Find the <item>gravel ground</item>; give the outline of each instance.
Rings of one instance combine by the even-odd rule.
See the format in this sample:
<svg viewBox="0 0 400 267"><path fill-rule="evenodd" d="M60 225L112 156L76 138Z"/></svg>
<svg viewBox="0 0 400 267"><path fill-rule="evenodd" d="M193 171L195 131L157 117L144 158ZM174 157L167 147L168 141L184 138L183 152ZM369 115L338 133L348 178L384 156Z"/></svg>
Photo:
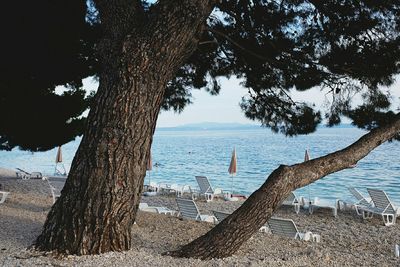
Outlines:
<svg viewBox="0 0 400 267"><path fill-rule="evenodd" d="M394 245L400 243L400 225L385 227L378 218L365 222L351 211L340 212L337 218L333 218L330 211L319 210L310 216L305 210L296 215L291 208L280 208L274 216L294 219L300 231L310 231L321 235L321 243L316 243L293 240L266 233L258 233L248 240L234 256L224 259L214 259L206 262L194 259L179 259L161 255L161 253L176 249L208 231L214 225L207 223L188 221L170 216L139 212L136 225L132 227L133 246L131 250L124 252L115 252L91 256L71 256L60 258L48 254L27 249L39 234L52 202L47 182L40 180L21 180L14 177L14 173L0 168L0 183L5 191L11 192L5 203L0 205L0 266L379 266L400 266L400 259L394 257ZM202 213L211 215L211 210L232 212L242 203L218 200L210 203L196 201ZM165 206L173 209L177 208L173 196L157 196L155 197L143 197L142 201L152 206Z"/></svg>

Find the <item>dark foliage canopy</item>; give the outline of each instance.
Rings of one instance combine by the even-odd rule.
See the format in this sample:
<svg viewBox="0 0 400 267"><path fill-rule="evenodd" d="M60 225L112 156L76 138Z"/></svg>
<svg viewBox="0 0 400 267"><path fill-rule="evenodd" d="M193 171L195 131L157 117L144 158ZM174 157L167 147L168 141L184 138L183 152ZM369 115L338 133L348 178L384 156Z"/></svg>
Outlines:
<svg viewBox="0 0 400 267"><path fill-rule="evenodd" d="M207 22L207 28L197 50L181 68L167 87L163 108L181 111L191 100L191 89L203 89L217 95L221 87L218 82L219 77L239 77L247 91L241 102L241 106L247 117L259 121L265 126L287 135L312 133L322 120L322 113L310 104L294 102L289 95L294 90L304 91L316 86L324 88L332 98L325 115L329 125L339 124L342 116L347 116L359 127L370 129L388 122L395 116L390 97L383 89L394 82L394 76L399 73L400 45L400 3L396 1L363 0L359 1L346 0L308 1L262 1L224 0L219 2ZM82 78L97 75L99 68L96 59L96 43L101 37L101 23L97 21L95 7L88 1L79 0L23 1L9 1L1 7L0 16L2 41L0 45L0 149L11 149L17 146L23 149L35 151L46 150L69 141L81 134L85 120L82 114L90 105L90 99L82 85ZM150 20L153 4L141 0L143 25ZM353 106L351 100L355 94L361 94L363 101L360 106ZM61 94L56 94L55 87L65 85L68 90Z"/></svg>

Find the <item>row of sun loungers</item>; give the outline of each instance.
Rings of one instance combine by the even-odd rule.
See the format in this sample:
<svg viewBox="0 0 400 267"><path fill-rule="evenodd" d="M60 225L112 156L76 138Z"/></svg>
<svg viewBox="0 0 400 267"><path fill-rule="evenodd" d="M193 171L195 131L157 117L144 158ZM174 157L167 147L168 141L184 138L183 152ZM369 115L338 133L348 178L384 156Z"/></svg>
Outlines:
<svg viewBox="0 0 400 267"><path fill-rule="evenodd" d="M167 193L165 194L171 193L175 193L177 197L182 197L185 193L192 194L193 190L192 189L189 185L182 185L174 184L168 185L170 184L162 183L158 184L154 182L150 182L150 184L145 187L146 192L144 194L150 196L158 193L161 194Z"/></svg>
<svg viewBox="0 0 400 267"><path fill-rule="evenodd" d="M364 219L371 218L375 214L381 215L385 225L390 225L395 224L396 218L400 212L390 200L384 191L376 189L367 189L371 197L372 198L365 198L356 188L349 188L350 193L358 200L351 205L356 210L357 214L362 215ZM176 193L177 197L181 197L185 193L191 194L193 199L197 199L199 197L203 197L208 202L212 201L215 195L224 195L224 192L220 189L213 189L209 180L206 176L195 176L199 189L197 190L193 189L189 186L183 186L173 185L169 186L165 185L151 185L156 191L160 191L164 190L168 192L172 191ZM312 200L301 197L297 197L293 191L281 204L293 206L296 213L299 213L301 207L307 207L310 214L312 214L315 210L320 208L331 209L334 217L336 217L342 203L345 207L348 204L338 199L333 201L319 198L317 197Z"/></svg>
<svg viewBox="0 0 400 267"><path fill-rule="evenodd" d="M185 194L189 194L195 199L200 198L204 198L208 202L212 201L216 195L223 196L224 192L220 188L213 189L207 177L205 176L195 176L197 182L200 189L195 189L188 185L182 185L174 184L170 185L163 183L158 184L154 182L150 182L149 185L145 186L145 191L146 189L145 195L150 196L159 193L161 194L166 193L175 193L177 197L181 197Z"/></svg>
<svg viewBox="0 0 400 267"><path fill-rule="evenodd" d="M349 206L355 209L356 213L364 218L362 219L370 219L375 214L381 216L385 225L387 226L395 224L397 216L400 216L400 209L390 200L388 196L383 190L367 188L368 194L371 196L368 198L364 197L356 188L349 188L349 192L356 198L355 202L350 204L336 199L334 202L317 198L315 198L312 202L302 197L297 197L293 192L283 201L282 205L290 205L294 206L295 212L299 213L301 207L308 206L309 212L311 215L315 209L322 208L327 208L332 210L335 217L337 216L337 212L341 203L345 206Z"/></svg>
<svg viewBox="0 0 400 267"><path fill-rule="evenodd" d="M301 233L298 229L293 220L288 219L276 218L270 218L265 226L262 227L258 230L261 232L271 232L271 233L291 238L308 241L309 240L317 242L321 241L320 240L320 235L309 232ZM195 202L191 199L187 199L177 198L176 200L178 207L178 216L184 219L214 223L220 222L231 214L219 211L213 211L214 216L201 214ZM139 204L139 209L143 211L151 212L164 213L159 211L166 209L170 212L164 214L174 215L173 211L168 209L164 207L151 207L144 203Z"/></svg>
<svg viewBox="0 0 400 267"><path fill-rule="evenodd" d="M261 232L268 232L268 228L271 233L287 237L306 241L311 240L316 242L320 242L320 235L309 232L302 233L298 231L297 227L293 220L288 219L276 218L270 218L265 226L262 227L258 230ZM199 210L196 204L193 200L187 199L177 198L176 200L179 210L179 214L182 218L191 220L204 221L214 223L221 222L231 214L219 211L213 211L214 216L206 215L202 215Z"/></svg>
<svg viewBox="0 0 400 267"><path fill-rule="evenodd" d="M356 188L349 188L349 192L358 200L349 206L355 209L358 215L362 215L364 219L368 219L376 215L380 215L385 225L387 226L395 224L397 216L400 216L400 209L394 205L383 190L367 188L370 198L365 198ZM163 191L168 192L175 192L177 197L181 197L186 193L192 194L192 197L203 196L207 202L212 201L217 194L222 194L222 189L214 190L206 176L195 176L196 180L199 186L199 190L195 190L186 185L181 186L175 184L171 185L161 184L149 184L157 192ZM292 192L281 204L293 206L296 213L299 213L301 207L307 207L311 215L317 208L326 208L331 209L336 218L340 203L339 199L333 202L317 198L311 201L303 197L298 197ZM54 203L61 194L61 191L65 183L65 178L51 178L45 177L50 187ZM43 177L40 173L30 173L20 170L23 175L36 178ZM9 192L0 191L1 196L0 203L4 203ZM156 209L158 213L172 213L169 211L160 209ZM185 208L184 201L177 205ZM194 214L197 207L194 207L192 211ZM195 213L205 219L199 213ZM347 207L347 202L343 204Z"/></svg>

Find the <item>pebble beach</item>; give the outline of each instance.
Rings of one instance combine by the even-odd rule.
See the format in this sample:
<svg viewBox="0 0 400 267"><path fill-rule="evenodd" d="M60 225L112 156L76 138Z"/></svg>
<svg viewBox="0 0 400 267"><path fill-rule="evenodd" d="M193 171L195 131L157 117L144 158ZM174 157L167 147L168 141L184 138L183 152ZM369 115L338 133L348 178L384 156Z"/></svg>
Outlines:
<svg viewBox="0 0 400 267"><path fill-rule="evenodd" d="M385 227L380 218L375 217L371 220L365 221L352 210L340 211L337 217L333 217L330 210L319 210L310 216L306 210L301 210L300 214L296 214L291 207L281 207L273 216L293 219L301 232L310 231L321 235L321 242L317 243L290 239L266 233L257 233L241 247L236 254L228 258L205 261L194 259L185 259L162 256L163 252L176 249L203 234L213 227L211 223L183 220L172 216L143 212L139 212L136 223L132 228L132 249L124 252L113 252L100 255L55 257L53 254L36 251L29 248L39 234L52 204L52 199L48 183L42 180L24 180L16 178L15 171L0 168L0 182L2 190L10 192L6 202L0 205L0 266L400 266L400 258L396 258L394 252L394 244L400 244L400 222L393 226ZM212 210L231 212L240 206L242 202L229 202L218 200L208 203L198 200L197 203L202 214L211 214ZM143 197L141 201L153 206L163 206L176 210L175 196L161 196Z"/></svg>

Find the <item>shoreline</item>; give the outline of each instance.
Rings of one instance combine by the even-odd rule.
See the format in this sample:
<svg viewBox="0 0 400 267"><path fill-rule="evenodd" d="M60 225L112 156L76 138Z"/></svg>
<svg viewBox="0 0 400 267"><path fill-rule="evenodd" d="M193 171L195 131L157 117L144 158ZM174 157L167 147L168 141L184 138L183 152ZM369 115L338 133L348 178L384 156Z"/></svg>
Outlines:
<svg viewBox="0 0 400 267"><path fill-rule="evenodd" d="M381 219L377 217L365 222L352 211L339 212L337 218L332 217L330 210L319 210L310 216L304 209L297 216L291 207L281 208L273 215L280 217L293 219L301 232L310 231L321 235L321 243L316 243L289 239L267 233L258 233L245 243L234 256L223 259L215 259L208 261L202 261L195 259L184 259L161 256L161 253L176 249L208 231L214 224L183 220L171 216L142 212L138 212L137 225L132 226L132 249L124 252L113 252L90 256L69 256L62 258L54 258L49 254L34 252L26 249L39 234L52 204L51 193L45 180L23 180L14 178L0 168L0 182L3 186L3 190L11 192L6 201L0 205L0 266L35 266L39 265L62 266L233 266L375 266L400 266L400 258L394 257L394 245L400 243L400 222L393 226L387 227L383 226ZM218 200L211 202L196 201L201 213L211 214L211 210L231 212L243 202L227 202ZM152 206L163 206L173 209L177 209L174 197L169 196L142 197L142 201Z"/></svg>

